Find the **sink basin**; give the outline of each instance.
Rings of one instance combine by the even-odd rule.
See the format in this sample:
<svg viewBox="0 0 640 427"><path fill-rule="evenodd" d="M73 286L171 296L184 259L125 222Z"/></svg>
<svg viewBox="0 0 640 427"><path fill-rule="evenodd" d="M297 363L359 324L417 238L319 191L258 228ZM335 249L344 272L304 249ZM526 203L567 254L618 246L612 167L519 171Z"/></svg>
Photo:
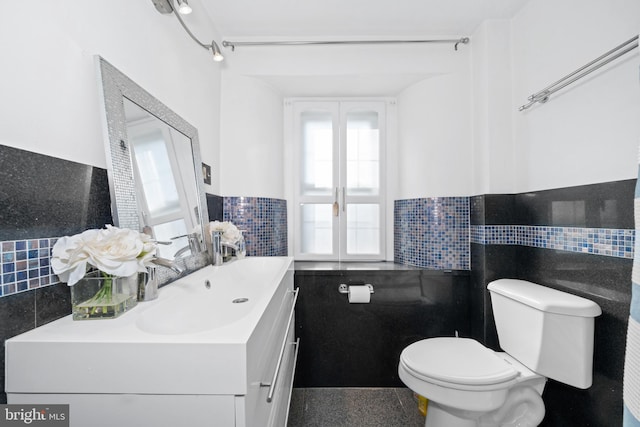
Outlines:
<svg viewBox="0 0 640 427"><path fill-rule="evenodd" d="M193 292L180 292L172 298L160 301L150 309L141 314L136 322L136 326L145 332L153 334L163 334L174 335L198 333L224 327L240 321L253 311L260 296L253 293L236 291L235 295L220 295L212 284L207 288L203 280L201 284L194 284Z"/></svg>
<svg viewBox="0 0 640 427"><path fill-rule="evenodd" d="M141 330L153 334L163 334L174 335L198 333L218 329L238 322L254 311L259 304L272 294L274 280L283 266L269 258L251 257L240 260L236 260L219 267L208 266L175 283L174 287L179 287L178 291L168 298L162 298L151 308L140 315L136 323Z"/></svg>

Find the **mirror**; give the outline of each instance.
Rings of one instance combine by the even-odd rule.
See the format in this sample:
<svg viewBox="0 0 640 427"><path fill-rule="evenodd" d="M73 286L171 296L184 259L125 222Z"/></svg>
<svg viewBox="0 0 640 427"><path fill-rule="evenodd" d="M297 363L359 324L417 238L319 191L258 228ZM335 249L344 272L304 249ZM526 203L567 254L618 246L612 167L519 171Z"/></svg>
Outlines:
<svg viewBox="0 0 640 427"><path fill-rule="evenodd" d="M206 198L203 187L202 165L197 130L191 125L102 58L97 57L105 114L105 141L114 225L145 232L160 242L158 255L177 262L188 271L199 269L208 263L207 252L197 253L189 243L188 235L193 233L204 248L208 248L205 226L208 222ZM165 268L159 270L159 277L162 282L170 280L173 272Z"/></svg>
<svg viewBox="0 0 640 427"><path fill-rule="evenodd" d="M138 220L144 231L163 244L158 245L158 256L169 259L178 258L190 251L188 233L199 233L199 211L194 163L190 138L153 116L125 97L124 102L126 125L138 207Z"/></svg>

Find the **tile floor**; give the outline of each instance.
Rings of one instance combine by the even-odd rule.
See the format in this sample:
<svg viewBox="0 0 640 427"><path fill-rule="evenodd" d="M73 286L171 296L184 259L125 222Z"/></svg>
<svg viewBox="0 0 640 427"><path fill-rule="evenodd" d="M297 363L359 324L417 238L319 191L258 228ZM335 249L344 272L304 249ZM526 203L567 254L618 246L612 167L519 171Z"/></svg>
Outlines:
<svg viewBox="0 0 640 427"><path fill-rule="evenodd" d="M404 388L294 388L290 408L288 427L420 427L424 426L425 419L419 412L411 390Z"/></svg>

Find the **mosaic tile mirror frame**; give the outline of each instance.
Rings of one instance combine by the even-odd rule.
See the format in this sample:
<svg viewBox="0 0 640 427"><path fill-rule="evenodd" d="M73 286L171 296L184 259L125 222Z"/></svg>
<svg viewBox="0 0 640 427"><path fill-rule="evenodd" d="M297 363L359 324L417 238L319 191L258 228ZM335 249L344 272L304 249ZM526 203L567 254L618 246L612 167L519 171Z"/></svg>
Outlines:
<svg viewBox="0 0 640 427"><path fill-rule="evenodd" d="M96 61L104 108L105 143L114 225L142 231L138 212L140 204L130 152L130 142L126 124L125 103L127 99L191 140L191 157L193 161L194 183L187 183L195 189L195 206L190 207L196 211L204 246L207 250L197 254L192 253L179 259L187 272L194 271L208 264L210 259L209 248L210 239L205 231L205 225L208 220L206 197L203 186L202 163L197 129L129 78L100 56L96 56ZM162 268L157 272L161 284L174 280L178 275L169 269Z"/></svg>

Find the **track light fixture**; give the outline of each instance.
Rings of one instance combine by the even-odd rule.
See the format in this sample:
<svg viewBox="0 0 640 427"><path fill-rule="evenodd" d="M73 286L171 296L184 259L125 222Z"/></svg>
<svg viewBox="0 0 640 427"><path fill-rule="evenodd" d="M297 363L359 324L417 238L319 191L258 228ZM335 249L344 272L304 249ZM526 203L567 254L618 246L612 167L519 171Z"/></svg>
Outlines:
<svg viewBox="0 0 640 427"><path fill-rule="evenodd" d="M220 62L224 60L224 56L222 55L219 47L216 42L212 40L211 45L210 44L213 55L213 59L217 62Z"/></svg>
<svg viewBox="0 0 640 427"><path fill-rule="evenodd" d="M187 0L177 0L178 8L178 12L181 14L186 15L192 13L192 9L188 3Z"/></svg>
<svg viewBox="0 0 640 427"><path fill-rule="evenodd" d="M180 14L187 14L192 12L192 8L188 5L187 0L175 0L177 3L177 8L173 0L151 0L159 13L168 14L173 13L185 30L194 41L202 47L212 52L214 61L219 62L224 60L224 58L217 43L213 41L209 44L205 44L196 38L186 25L183 20Z"/></svg>

